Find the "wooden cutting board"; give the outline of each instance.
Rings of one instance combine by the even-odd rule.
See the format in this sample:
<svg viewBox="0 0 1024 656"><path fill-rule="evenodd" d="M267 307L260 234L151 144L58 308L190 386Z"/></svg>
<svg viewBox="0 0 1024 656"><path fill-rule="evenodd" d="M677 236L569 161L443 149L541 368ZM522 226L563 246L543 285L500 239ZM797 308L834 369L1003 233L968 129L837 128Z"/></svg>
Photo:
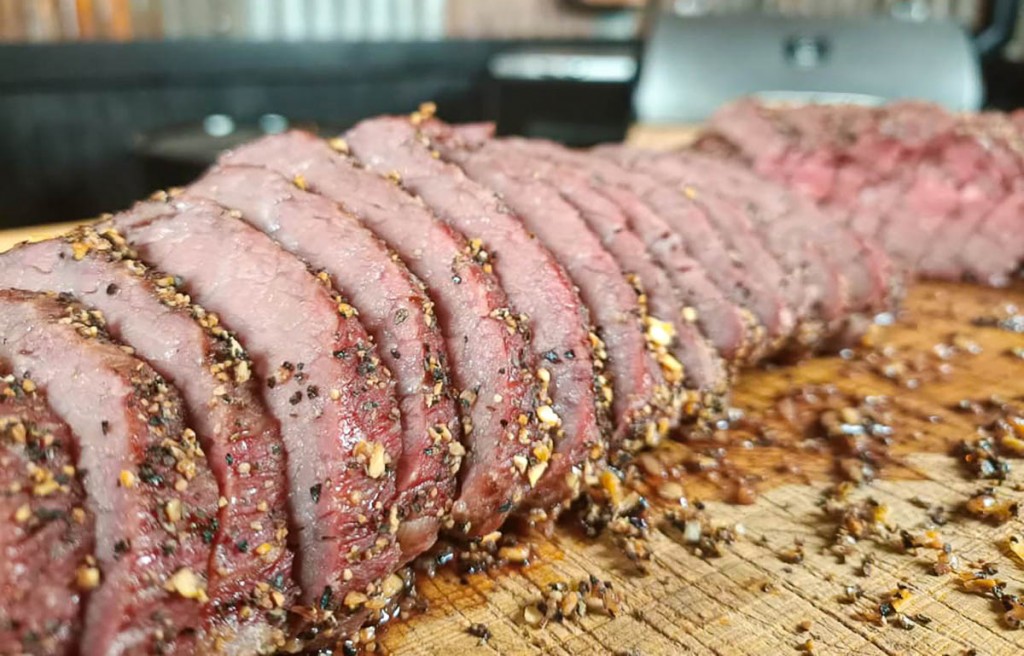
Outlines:
<svg viewBox="0 0 1024 656"><path fill-rule="evenodd" d="M828 384L856 398L879 394L892 400L895 463L883 468L881 479L852 493L855 499L871 497L891 507L890 522L919 534L927 520L924 505L949 508L952 520L939 531L963 561L994 562L1011 593L1024 594L1024 562L1014 561L1003 546L1009 533L1024 533L1022 520L994 527L959 514L956 509L982 484L970 478L948 451L974 430L974 418L952 409L962 399L1024 399L1024 360L1012 352L1024 347L1024 335L984 324L1024 308L1024 284L1002 291L967 285L922 283L911 286L902 317L894 324L871 335L878 364L867 367L837 357L812 359L790 367L744 372L736 389L733 405L746 411L748 424L771 423L773 445L753 444L741 435L726 435L714 446L724 449L736 470L761 480L754 483L760 494L751 506L723 502L735 489L704 474L683 478L690 503L707 499L708 513L718 525L744 527L745 537L725 548L722 557L706 560L695 556L672 529L656 529L650 541L652 557L643 575L605 538L587 540L561 528L550 537L531 535L535 564L463 577L445 571L418 584L428 610L391 626L381 637L381 649L388 653L448 656L458 653L529 654L799 654L810 639L815 654L965 654L1024 654L1024 630L1008 630L994 601L959 590L952 577L929 574L936 552L922 549L918 555L862 541L843 565L827 551L833 528L818 505L822 489L835 481L835 457L819 448L824 440L799 422L779 420L780 399L809 386ZM531 629L523 620L523 608L541 597L548 583L578 580L590 574L613 583L626 607L616 618L592 614L580 621ZM858 617L904 580L914 592L905 612L930 619L911 630L879 625ZM63 226L0 232L0 251L23 239L54 235ZM1011 479L1018 491L1004 487L1007 496L1024 502L1024 461L1014 461ZM846 585L861 586L866 596L854 605L840 604ZM797 565L782 560L798 539L806 556ZM863 554L876 558L870 577L858 574ZM473 624L484 625L491 636L485 643L466 630Z"/></svg>
<svg viewBox="0 0 1024 656"><path fill-rule="evenodd" d="M23 241L35 241L59 235L65 232L72 227L81 223L75 222L67 222L40 226L33 226L4 230L0 230L0 252L7 250L16 244Z"/></svg>
<svg viewBox="0 0 1024 656"><path fill-rule="evenodd" d="M796 654L809 637L817 654L962 654L1024 654L1024 630L1011 631L1002 624L994 601L960 591L951 576L939 577L927 573L937 553L923 549L918 557L882 547L859 545L859 554L873 554L877 561L870 577L858 576L861 556L850 556L844 565L822 550L830 544L831 526L818 506L821 490L830 480L834 459L807 455L796 445L806 437L797 431L785 436L786 425L775 425L782 448L727 446L738 468L764 476L756 503L744 506L709 501L709 514L718 524L745 526L747 538L734 543L720 559L704 560L693 555L673 530L656 531L651 541L653 556L647 575L641 575L606 539L582 540L563 529L550 538L532 536L539 562L519 570L469 576L463 583L450 574L422 582L419 589L431 605L427 613L392 627L382 641L394 653L443 655L464 652L511 654ZM903 360L939 361L937 354L953 341L980 353L950 356L949 373L911 390L884 376L862 371L840 358L817 358L790 368L744 373L735 392L734 405L755 417L775 407L778 398L801 386L831 383L850 395L887 395L898 401L892 420L900 463L888 468L881 479L853 493L853 498L872 497L891 507L891 523L920 534L927 518L922 504L955 509L982 484L969 478L948 450L973 431L972 419L950 409L962 399L983 399L995 394L1024 400L1024 362L1011 351L1024 346L1024 335L971 325L971 318L997 316L1009 303L1024 309L1024 286L1002 291L959 285L921 283L912 287L900 322L879 332L876 350L892 344ZM540 598L549 582L578 580L590 573L613 582L630 610L616 617L589 616L581 622L530 629L521 618L524 606ZM955 513L940 533L962 559L994 562L1014 593L1024 593L1024 562L1015 562L1002 546L1010 532L1024 533L1021 519L995 528ZM915 591L907 613L924 615L932 621L909 631L856 618L905 578ZM688 481L689 500L722 497L721 488L700 479ZM784 563L779 554L793 547L795 538L804 542L805 559L799 564ZM845 605L838 601L849 584L859 584L866 596L859 604ZM473 623L485 624L492 636L485 647L465 630ZM1015 461L1011 480L1024 485L1024 461ZM803 463L801 475L777 471ZM807 484L791 482L802 475L813 479ZM797 625L810 621L809 631L800 632ZM1024 502L1024 492L1008 494Z"/></svg>

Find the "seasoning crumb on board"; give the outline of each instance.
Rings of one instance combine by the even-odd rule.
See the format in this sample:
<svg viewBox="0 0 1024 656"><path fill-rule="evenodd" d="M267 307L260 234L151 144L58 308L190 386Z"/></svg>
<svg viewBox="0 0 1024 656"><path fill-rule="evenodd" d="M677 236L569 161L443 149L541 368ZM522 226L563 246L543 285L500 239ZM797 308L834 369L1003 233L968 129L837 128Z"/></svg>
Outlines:
<svg viewBox="0 0 1024 656"><path fill-rule="evenodd" d="M467 633L479 639L481 645L486 644L491 637L491 633L487 625L480 623L473 623L467 629Z"/></svg>
<svg viewBox="0 0 1024 656"><path fill-rule="evenodd" d="M614 618L624 610L623 601L611 582L601 580L592 575L584 579L572 582L561 581L548 584L542 599L525 606L523 610L523 619L528 626L535 628L543 628L549 621L564 622L578 621L589 613L605 615Z"/></svg>

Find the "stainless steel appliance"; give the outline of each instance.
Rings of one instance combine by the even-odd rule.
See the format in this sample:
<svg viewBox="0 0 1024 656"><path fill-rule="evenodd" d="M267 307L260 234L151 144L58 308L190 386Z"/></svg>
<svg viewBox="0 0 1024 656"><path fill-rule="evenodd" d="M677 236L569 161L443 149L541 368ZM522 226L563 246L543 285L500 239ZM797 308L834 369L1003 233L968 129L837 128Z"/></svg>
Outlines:
<svg viewBox="0 0 1024 656"><path fill-rule="evenodd" d="M980 57L1003 46L1011 35L1019 4L1013 0L992 2L986 27L974 35L954 19L920 19L879 14L853 17L806 17L755 12L695 15L660 15L653 19L634 102L638 120L648 123L701 121L723 103L745 95L759 95L783 101L879 103L900 98L914 98L934 101L954 110L977 110L984 100Z"/></svg>

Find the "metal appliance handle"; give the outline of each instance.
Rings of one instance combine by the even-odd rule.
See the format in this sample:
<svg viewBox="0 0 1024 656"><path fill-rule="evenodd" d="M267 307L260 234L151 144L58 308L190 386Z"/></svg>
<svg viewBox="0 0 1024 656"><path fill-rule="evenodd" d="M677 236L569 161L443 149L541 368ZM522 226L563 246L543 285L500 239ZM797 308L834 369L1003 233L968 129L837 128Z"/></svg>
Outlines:
<svg viewBox="0 0 1024 656"><path fill-rule="evenodd" d="M988 24L972 38L980 56L985 57L997 54L1010 40L1014 33L1019 14L1019 0L992 0L991 5L991 15Z"/></svg>

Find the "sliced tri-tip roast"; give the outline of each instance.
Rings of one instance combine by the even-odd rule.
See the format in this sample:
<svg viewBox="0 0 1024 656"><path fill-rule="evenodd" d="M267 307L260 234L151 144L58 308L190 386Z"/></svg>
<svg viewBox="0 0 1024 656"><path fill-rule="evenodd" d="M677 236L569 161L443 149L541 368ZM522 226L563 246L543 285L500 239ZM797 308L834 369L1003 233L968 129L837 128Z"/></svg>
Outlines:
<svg viewBox="0 0 1024 656"><path fill-rule="evenodd" d="M648 344L659 356L662 347L682 364L685 384L691 392L683 403L681 419L687 422L707 423L721 412L728 385L727 370L722 360L692 321L687 320L685 302L667 274L649 254L643 242L631 229L627 218L618 205L601 195L587 174L575 167L545 156L549 149L562 150L561 146L545 142L513 138L494 140L503 149L515 149L537 178L548 181L566 201L571 204L617 262L628 279L640 292L640 302L646 309L645 325Z"/></svg>
<svg viewBox="0 0 1024 656"><path fill-rule="evenodd" d="M804 295L801 311L805 333L797 335L797 343L815 348L822 339L831 344L831 338L857 332L850 327L852 321L862 324L875 313L893 309L899 287L893 287L895 272L888 257L875 243L853 232L840 222L824 216L807 201L783 187L767 182L737 164L692 151L646 151L620 146L600 148L601 155L628 162L636 169L678 185L686 185L733 199L744 208L758 234L787 270L797 272Z"/></svg>
<svg viewBox="0 0 1024 656"><path fill-rule="evenodd" d="M93 517L87 508L76 464L73 438L67 425L51 410L32 379L8 375L0 377L0 600L0 653L37 656L75 654L80 629L82 608L90 590L100 581L100 572L93 556Z"/></svg>
<svg viewBox="0 0 1024 656"><path fill-rule="evenodd" d="M734 365L754 360L763 342L763 330L750 312L720 289L704 266L688 254L686 240L644 201L641 194L650 185L644 178L606 159L568 149L549 142L530 140L528 144L531 150L544 158L576 169L588 177L595 192L615 204L626 218L630 229L647 249L652 259L667 275L676 291L685 300L684 319L699 326L703 333L721 356ZM472 125L455 127L463 141L487 139L488 130ZM732 273L727 272L726 277L732 279Z"/></svg>
<svg viewBox="0 0 1024 656"><path fill-rule="evenodd" d="M394 571L401 556L394 536L398 526L394 467L401 455L400 413L390 372L382 365L375 345L355 316L355 310L333 290L327 277L318 277L268 237L212 201L165 198L142 203L113 217L99 229L113 228L120 232L143 261L179 276L182 290L228 325L249 350L254 375L261 381L267 407L280 424L287 459L291 518L296 531L297 565L303 603L313 622L339 631L357 625L367 597L380 593L380 582ZM261 465L243 453L229 454L230 463L251 471ZM249 547L268 557L283 546L268 544Z"/></svg>
<svg viewBox="0 0 1024 656"><path fill-rule="evenodd" d="M473 239L479 240L513 306L526 315L520 319L531 336L531 348L539 363L537 372L547 404L538 409L538 419L555 433L555 453L541 453L538 465L520 462L533 488L528 499L530 506L542 510L577 497L585 478L592 476L592 461L603 459L606 449L607 414L612 400L612 390L604 372L604 344L591 330L590 317L566 272L542 242L527 230L520 218L489 190L466 176L462 170L433 155L415 125L405 117L384 117L360 123L347 133L345 139L354 156L381 174L392 172L401 185L419 196L440 218Z"/></svg>
<svg viewBox="0 0 1024 656"><path fill-rule="evenodd" d="M216 319L177 288L175 277L151 269L138 260L115 231L100 234L90 226L74 229L62 238L23 244L0 256L0 287L69 294L103 314L109 333L127 345L178 389L185 403L190 424L194 428L219 486L220 506L212 542L213 554L208 575L207 594L219 625L206 629L241 653L282 646L285 611L298 594L292 577L292 552L285 546L288 529L285 455L278 424L267 412L248 355L236 339Z"/></svg>
<svg viewBox="0 0 1024 656"><path fill-rule="evenodd" d="M793 311L787 306L780 290L771 287L772 276L765 274L766 255L748 233L730 233L718 227L712 208L686 189L678 189L644 175L637 175L631 178L631 187L683 242L689 256L701 263L709 275L727 296L748 310L764 329L764 341L757 346L753 356L758 359L773 354L791 335L794 325Z"/></svg>
<svg viewBox="0 0 1024 656"><path fill-rule="evenodd" d="M941 167L957 184L958 211L942 223L934 237L926 240L928 246L918 252L917 270L923 276L941 279L969 279L1000 286L1006 284L1024 263L1024 232L1020 229L1024 208L1024 132L1005 115L993 112L959 116L955 135L943 141L944 151L934 166ZM884 245L900 240L900 234L883 235Z"/></svg>
<svg viewBox="0 0 1024 656"><path fill-rule="evenodd" d="M616 145L580 152L545 141L495 137L490 125L447 126L426 105L411 116L371 118L329 142L299 131L269 136L225 154L201 180L54 240L20 246L0 256L0 635L0 652L110 654L261 653L336 648L368 620L382 620L409 579L396 571L432 546L440 530L491 545L510 513L549 519L589 486L617 473L606 458L656 443L681 419L685 431L718 425L732 373L792 346L830 348L860 334L871 317L895 309L903 268L938 277L1007 282L1024 255L1024 142L1012 118L1001 115L954 116L932 106L770 108L742 101L722 110L693 149L656 153Z"/></svg>
<svg viewBox="0 0 1024 656"><path fill-rule="evenodd" d="M425 137L442 158L458 164L468 176L491 189L509 206L523 226L553 254L571 276L590 311L599 336L606 349L609 375L614 395L612 407L615 426L612 447L634 450L640 445L655 445L678 420L682 404L683 365L665 348L671 336L657 333L669 326L662 318L654 331L648 331L652 320L643 301L639 279L631 284L622 268L574 206L564 199L553 185L536 177L530 157L492 140L475 143L464 143L452 128L435 119L428 119L420 125L422 137L417 137L417 126L402 121L405 143L416 144ZM422 156L433 162L428 148L420 146Z"/></svg>
<svg viewBox="0 0 1024 656"><path fill-rule="evenodd" d="M390 245L428 288L448 347L449 363L459 395L467 453L461 468L459 493L452 510L457 529L473 536L484 536L497 529L530 489L529 474L540 463L538 453L550 452L550 435L538 427L537 410L540 404L535 374L537 367L516 308L512 308L478 242L472 242L433 215L421 200L404 192L393 180L388 180L360 166L348 156L346 143L336 140L330 144L307 133L291 132L261 139L225 155L220 162L225 165L246 164L270 168L290 179L299 179L311 191L339 203Z"/></svg>
<svg viewBox="0 0 1024 656"><path fill-rule="evenodd" d="M825 330L815 308L820 295L816 286L809 283L808 271L810 258L802 242L778 244L766 238L766 234L782 234L784 225L772 230L764 229L759 223L745 200L734 195L723 180L707 175L707 170L681 159L656 159L643 156L643 152L611 145L594 151L638 172L683 190L690 197L704 204L721 233L742 236L741 243L746 244L746 263L758 262L758 274L767 284L780 290L787 306L794 314L796 326L790 337L796 348L813 347Z"/></svg>
<svg viewBox="0 0 1024 656"><path fill-rule="evenodd" d="M867 238L877 239L903 270L928 277L976 280L997 285L1005 284L1024 258L1024 234L1009 228L1006 218L1022 207L1024 192L1020 182L1024 167L1024 151L1020 134L1009 117L1000 114L954 115L933 104L904 101L876 108L849 106L768 107L750 99L733 103L716 113L697 147L746 162L758 174L788 185L838 216Z"/></svg>
<svg viewBox="0 0 1024 656"><path fill-rule="evenodd" d="M837 337L836 343L859 335L860 327L869 322L875 314L894 311L903 297L903 279L891 258L874 239L861 235L835 219L830 212L818 208L805 198L782 187L758 177L745 168L698 153L687 151L674 156L683 157L715 175L721 174L735 193L746 200L754 217L763 225L772 240L785 244L790 239L811 239L824 261L813 268L812 280L819 280L823 293L819 306L829 334ZM836 279L830 279L824 268L829 268Z"/></svg>
<svg viewBox="0 0 1024 656"><path fill-rule="evenodd" d="M748 214L733 198L720 194L714 188L669 176L662 177L640 167L636 170L642 175L658 182L659 188L654 194L666 196L660 185L681 193L689 203L700 209L709 229L707 238L717 237L724 244L734 263L756 286L750 290L758 300L748 302L747 306L756 314L766 330L769 343L769 354L789 343L800 329L811 329L815 319L807 314L807 304L803 276L803 262L785 270L758 233ZM673 214L664 202L653 201L655 207L662 206L664 217L671 219ZM677 230L686 231L688 224L693 229L704 224L697 222L686 224L675 223Z"/></svg>
<svg viewBox="0 0 1024 656"><path fill-rule="evenodd" d="M358 309L358 316L378 345L381 359L395 376L402 414L403 452L395 467L400 526L398 536L405 560L410 560L432 546L454 500L456 476L463 452L462 433L449 374L447 349L440 331L433 306L422 283L410 273L398 256L354 217L329 200L302 189L302 180L289 180L269 169L249 166L216 167L186 190L188 196L205 197L239 212L242 219L274 238L282 247L329 276L336 288Z"/></svg>
<svg viewBox="0 0 1024 656"><path fill-rule="evenodd" d="M95 555L98 571L84 570L81 582L91 589L78 648L82 654L119 654L142 653L183 654L214 650L215 638L204 631L214 610L207 602L207 569L217 524L218 490L194 431L183 426L184 410L177 392L150 367L107 338L99 312L47 295L16 290L0 290L0 358L14 372L45 393L52 410L70 428L86 495L86 509L95 516Z"/></svg>

